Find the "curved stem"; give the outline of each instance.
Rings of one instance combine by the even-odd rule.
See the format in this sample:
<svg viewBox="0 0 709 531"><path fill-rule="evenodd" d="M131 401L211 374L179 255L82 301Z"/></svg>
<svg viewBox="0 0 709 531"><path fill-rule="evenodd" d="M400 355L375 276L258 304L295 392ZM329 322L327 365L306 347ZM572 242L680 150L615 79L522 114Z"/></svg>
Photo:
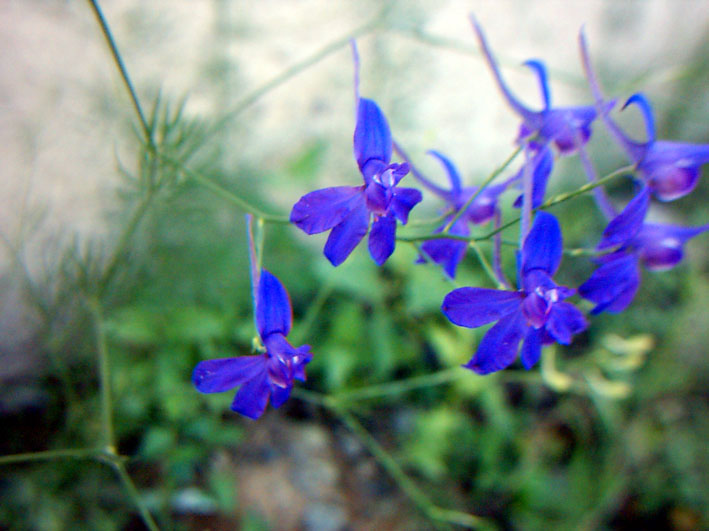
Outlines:
<svg viewBox="0 0 709 531"><path fill-rule="evenodd" d="M263 85L257 88L247 95L220 119L205 133L205 137L212 136L230 122L239 114L255 103L262 97L280 86L303 71L324 59L333 53L350 44L350 41L373 31L382 22L382 15L380 11L372 20L344 36L332 42L310 56L287 69ZM382 11L387 10L386 6Z"/></svg>
<svg viewBox="0 0 709 531"><path fill-rule="evenodd" d="M114 462L113 467L120 479L126 491L138 510L143 522L150 531L159 531L159 528L148 510L145 506L140 497L140 494L134 484L126 470L123 462Z"/></svg>
<svg viewBox="0 0 709 531"><path fill-rule="evenodd" d="M607 195L603 187L599 187L594 190L594 197L598 207L606 218L609 221L615 218L618 214ZM579 143L577 150L579 158L588 178L589 182L593 183L598 181L598 177L594 167L583 145Z"/></svg>
<svg viewBox="0 0 709 531"><path fill-rule="evenodd" d="M102 32L109 46L114 61L120 72L122 80L130 95L135 110L138 117L146 139L149 145L154 148L154 144L152 130L149 126L133 84L129 76L126 68L118 49L109 26L97 1L98 0L88 0L91 8L98 22Z"/></svg>
<svg viewBox="0 0 709 531"><path fill-rule="evenodd" d="M104 452L103 448L90 448L86 449L72 449L52 450L37 452L15 454L0 456L0 465L14 464L26 462L51 460L58 459L96 459Z"/></svg>
<svg viewBox="0 0 709 531"><path fill-rule="evenodd" d="M253 206L234 193L225 188L211 179L183 165L180 161L162 153L157 152L157 157L171 164L188 178L200 184L224 200L233 204L245 212L249 213L262 220L269 223L286 224L291 223L288 217L269 214Z"/></svg>
<svg viewBox="0 0 709 531"><path fill-rule="evenodd" d="M462 525L472 529L492 529L492 523L485 519L471 514L439 507L415 483L404 471L398 463L342 404L337 398L299 389L295 389L293 395L326 408L336 415L357 437L406 495L432 522L436 528L447 528L452 524Z"/></svg>

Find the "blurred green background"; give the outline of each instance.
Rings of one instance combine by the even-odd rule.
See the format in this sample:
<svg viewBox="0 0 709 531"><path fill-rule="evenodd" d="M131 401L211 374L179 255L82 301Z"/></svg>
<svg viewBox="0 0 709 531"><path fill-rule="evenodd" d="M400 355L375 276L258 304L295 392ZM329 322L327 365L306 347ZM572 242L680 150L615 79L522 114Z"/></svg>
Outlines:
<svg viewBox="0 0 709 531"><path fill-rule="evenodd" d="M515 65L534 55L549 61L555 100L566 105L590 100L576 58L575 37L584 21L607 93L622 98L642 88L655 104L659 137L707 144L707 21L700 1L682 4L698 16L667 18L678 8L669 2L560 4L407 2L394 3L262 2L126 2L105 2L106 13L144 107L161 158L142 141L140 127L88 3L7 1L0 8L7 53L2 61L4 204L0 328L0 455L98 446L102 437L98 340L107 345L117 450L144 503L163 529L430 529L434 524L371 452L371 444L331 409L297 396L254 423L228 411L233 394L200 395L190 383L191 370L202 359L249 354L253 335L244 212L199 182L202 177L268 213L284 215L302 194L327 185L357 185L359 177L351 151L353 120L352 67L346 37L358 32L362 62L362 94L376 99L389 117L394 134L433 180L442 177L422 153L433 147L453 157L468 183L479 182L511 153L517 120L504 105L474 47L465 17L475 9L514 87L529 102L537 101L535 81ZM500 529L703 529L709 526L708 320L709 270L704 236L689 244L687 260L669 273L643 273L643 285L631 308L619 316L599 315L570 348L547 349L542 366L528 372L518 366L485 378L456 367L469 359L484 331L455 328L440 315L441 298L455 286L490 284L471 252L453 284L431 265L415 265L416 248L402 243L384 267L376 268L363 245L337 270L321 256L325 236L306 237L288 225L266 224L263 262L289 289L296 319L291 342L313 346L305 390L336 396L436 506L481 516ZM0 465L0 529L144 529L134 501L108 461L66 458ZM604 222L587 196L556 206L568 247L593 247ZM688 198L654 207L654 218L684 224L706 224L707 179ZM590 152L601 175L627 163L598 124ZM585 182L577 159L560 161L552 178L552 191L569 191ZM566 256L559 280L576 287L594 268L587 258ZM414 219L433 219L439 205L429 198L414 211ZM627 182L609 189L619 205L630 196ZM637 115L622 122L634 135L643 135ZM507 220L514 216L512 192L503 201ZM413 382L407 391L386 382ZM79 62L57 51L75 49ZM510 277L515 258L504 255Z"/></svg>

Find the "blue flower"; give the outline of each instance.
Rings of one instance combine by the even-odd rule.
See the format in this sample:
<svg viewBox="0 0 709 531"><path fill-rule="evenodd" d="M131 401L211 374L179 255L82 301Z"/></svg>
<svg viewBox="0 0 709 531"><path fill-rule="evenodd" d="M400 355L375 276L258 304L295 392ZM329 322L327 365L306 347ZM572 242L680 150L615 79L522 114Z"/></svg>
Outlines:
<svg viewBox="0 0 709 531"><path fill-rule="evenodd" d="M709 162L709 144L695 144L656 140L654 118L650 104L643 94L638 93L631 96L626 102L623 109L632 104L638 105L644 118L647 140L640 142L630 139L611 118L608 113L611 107L606 107L600 114L610 132L636 166L638 171L657 198L662 201L670 201L685 196L694 189L699 179L701 166ZM605 107L604 99L596 77L591 65L585 36L582 31L579 37L579 42L585 71L593 94L599 108Z"/></svg>
<svg viewBox="0 0 709 531"><path fill-rule="evenodd" d="M587 323L583 314L573 305L563 301L574 294L575 290L555 283L552 278L560 264L563 246L561 231L555 216L545 212L537 212L533 225L523 244L519 268L520 290L514 291L467 287L454 290L445 297L441 310L451 322L460 326L474 328L497 321L485 334L473 358L463 366L479 374L485 374L506 368L516 359L522 341L521 359L525 368L530 369L540 358L542 345L557 342L569 345L573 335L586 329Z"/></svg>
<svg viewBox="0 0 709 531"><path fill-rule="evenodd" d="M682 261L684 244L691 238L709 230L709 224L697 227L685 227L673 225L647 223L644 221L650 204L650 189L646 187L631 200L623 211L609 223L597 248L601 250L614 250L609 254L602 257L597 261L601 264L593 273L578 289L580 295L596 304L591 313L596 314L606 311L610 313L619 313L626 309L635 297L640 284L640 265L651 271L660 271L673 268Z"/></svg>
<svg viewBox="0 0 709 531"><path fill-rule="evenodd" d="M688 194L694 189L699 180L701 166L709 162L709 145L702 145L656 140L654 121L651 106L643 94L637 93L628 99L623 108L631 104L638 105L644 118L647 138L647 142L638 142L629 138L607 116L606 120L613 125L611 128L614 135L636 166L638 171L657 198L662 201L671 201Z"/></svg>
<svg viewBox="0 0 709 531"><path fill-rule="evenodd" d="M462 187L460 176L454 164L444 155L437 151L432 150L428 152L440 161L446 172L451 185L450 190L439 188L431 183L421 175L412 167L412 172L428 187L448 204L450 212L440 227L436 229L435 233L439 233L452 221L473 195L478 191L477 187ZM498 197L507 189L507 182L499 185L488 186L480 192L466 209L465 213L450 227L448 233L457 236L470 236L469 224L483 224L494 218L498 211ZM433 262L442 266L444 270L451 278L455 278L457 267L464 257L468 244L464 241L449 239L427 240L422 246L422 250ZM422 257L418 262L423 264L427 260Z"/></svg>
<svg viewBox="0 0 709 531"><path fill-rule="evenodd" d="M409 170L408 164L390 163L392 154L392 139L388 122L377 104L370 99L357 98L357 118L354 136L354 154L365 185L355 187L344 186L321 189L304 195L294 206L289 220L309 235L331 230L324 249L324 254L335 267L343 263L369 230L369 250L373 260L381 266L394 251L397 218L403 225L407 223L410 210L422 200L421 192L415 189L396 187Z"/></svg>
<svg viewBox="0 0 709 531"><path fill-rule="evenodd" d="M232 410L253 419L261 417L270 399L272 406L278 409L289 397L295 380L305 381L305 366L312 358L309 345L293 347L286 338L291 329L292 319L291 307L288 294L281 282L268 271L262 269L256 290L256 304L255 315L257 327L264 352L258 355L217 359L202 361L194 369L192 380L196 388L203 393L223 392L240 386L231 406Z"/></svg>
<svg viewBox="0 0 709 531"><path fill-rule="evenodd" d="M475 18L471 15L471 22L485 58L505 99L512 108L522 119L517 141L521 144L532 141L539 147L549 144L554 143L562 155L572 153L588 142L591 136L591 125L597 116L597 112L595 106L552 107L547 74L544 64L537 60L529 60L523 64L530 68L537 74L542 96L543 106L541 110L537 111L530 109L514 96L503 79L498 66L493 56L482 29Z"/></svg>

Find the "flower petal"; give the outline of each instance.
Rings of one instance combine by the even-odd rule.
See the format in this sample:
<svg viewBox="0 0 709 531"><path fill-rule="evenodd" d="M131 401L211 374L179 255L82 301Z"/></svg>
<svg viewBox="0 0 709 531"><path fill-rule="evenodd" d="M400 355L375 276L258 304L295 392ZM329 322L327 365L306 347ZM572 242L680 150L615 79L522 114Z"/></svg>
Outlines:
<svg viewBox="0 0 709 531"><path fill-rule="evenodd" d="M551 103L547 72L546 68L543 62L539 60L534 59L523 62L523 65L532 69L537 75L540 87L544 110L549 109Z"/></svg>
<svg viewBox="0 0 709 531"><path fill-rule="evenodd" d="M330 229L342 222L347 215L356 207L358 202L364 200L363 193L363 187L354 187L343 186L317 190L304 195L293 207L290 217L291 222L308 234L316 234Z"/></svg>
<svg viewBox="0 0 709 531"><path fill-rule="evenodd" d="M367 233L370 214L366 207L366 203L362 202L339 224L332 229L324 248L324 253L333 266L337 266L344 262L358 244Z"/></svg>
<svg viewBox="0 0 709 531"><path fill-rule="evenodd" d="M397 219L404 225L408 222L408 216L411 209L417 204L422 201L422 194L419 190L410 188L396 188L394 191L394 195L392 200L391 207Z"/></svg>
<svg viewBox="0 0 709 531"><path fill-rule="evenodd" d="M700 175L700 168L702 164L709 162L709 145L699 145L687 144L665 141L656 141L648 149L646 155L638 166L655 195L660 201L671 201L689 194L697 185Z"/></svg>
<svg viewBox="0 0 709 531"><path fill-rule="evenodd" d="M632 199L621 213L610 222L604 231L600 242L597 247L599 250L606 249L625 244L636 235L641 228L649 206L650 202L649 188L646 187Z"/></svg>
<svg viewBox="0 0 709 531"><path fill-rule="evenodd" d="M376 218L372 225L369 237L369 251L372 258L377 265L381 266L391 255L395 248L396 219L394 215L388 214Z"/></svg>
<svg viewBox="0 0 709 531"><path fill-rule="evenodd" d="M309 345L304 345L297 348L293 347L283 335L275 333L264 338L264 344L270 356L275 359L284 364L290 364L293 368L294 377L304 380L304 375L303 368L312 358ZM298 378L299 374L302 377Z"/></svg>
<svg viewBox="0 0 709 531"><path fill-rule="evenodd" d="M633 241L633 245L637 247L639 254L644 266L649 270L656 271L667 270L677 265L682 259L684 254L683 247L686 241L699 234L709 230L709 225L694 227L686 227L658 224L644 224L641 230Z"/></svg>
<svg viewBox="0 0 709 531"><path fill-rule="evenodd" d="M552 305L546 326L546 330L552 335L557 342L566 345L570 344L574 334L579 333L587 328L588 323L583 313L570 303L561 302Z"/></svg>
<svg viewBox="0 0 709 531"><path fill-rule="evenodd" d="M501 318L484 336L474 356L464 367L470 369L479 374L486 374L506 368L515 360L519 347L519 343L529 330L525 324L522 312L518 311Z"/></svg>
<svg viewBox="0 0 709 531"><path fill-rule="evenodd" d="M531 328L527 333L523 342L521 352L521 360L524 367L528 370L532 368L539 360L541 356L542 340L544 333L544 328L537 329Z"/></svg>
<svg viewBox="0 0 709 531"><path fill-rule="evenodd" d="M591 313L596 314L605 311L612 313L618 313L624 310L632 301L637 291L640 281L637 256L627 255L615 259L604 264L594 271L590 278L579 287L578 292L581 296L597 304Z"/></svg>
<svg viewBox="0 0 709 531"><path fill-rule="evenodd" d="M292 389L292 385L285 387L280 387L272 385L270 390L271 398L271 404L274 408L278 408L286 402L290 396Z"/></svg>
<svg viewBox="0 0 709 531"><path fill-rule="evenodd" d="M471 287L465 287L456 289L447 294L443 301L441 309L445 316L456 325L472 328L478 327L498 320L505 316L518 311L522 302L523 296L520 292Z"/></svg>
<svg viewBox="0 0 709 531"><path fill-rule="evenodd" d="M560 226L554 215L541 211L536 214L533 225L523 244L522 253L522 272L523 276L528 272L534 269L540 269L553 276L561 263L563 241Z"/></svg>
<svg viewBox="0 0 709 531"><path fill-rule="evenodd" d="M261 338L266 338L269 334L276 333L280 333L287 336L290 331L292 322L292 310L289 296L283 284L271 273L264 269L261 273L258 288L258 296L256 306L256 322Z"/></svg>
<svg viewBox="0 0 709 531"><path fill-rule="evenodd" d="M255 356L247 356L207 360L198 363L192 374L192 381L195 387L202 393L211 393L227 391L245 383L266 372L267 357L263 355Z"/></svg>
<svg viewBox="0 0 709 531"><path fill-rule="evenodd" d="M392 154L392 140L389 125L384 115L376 103L370 99L360 98L358 107L356 128L354 134L354 155L360 169L363 173L365 166L370 159L378 160L388 164Z"/></svg>
<svg viewBox="0 0 709 531"><path fill-rule="evenodd" d="M262 415L266 408L271 390L266 371L244 384L237 393L231 405L231 409L236 412L253 419L257 419Z"/></svg>

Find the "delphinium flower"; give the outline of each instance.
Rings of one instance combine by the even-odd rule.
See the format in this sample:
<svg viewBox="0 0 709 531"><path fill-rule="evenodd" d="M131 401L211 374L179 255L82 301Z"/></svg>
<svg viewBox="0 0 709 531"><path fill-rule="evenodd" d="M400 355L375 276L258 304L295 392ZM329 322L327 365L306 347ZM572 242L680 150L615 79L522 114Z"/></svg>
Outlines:
<svg viewBox="0 0 709 531"><path fill-rule="evenodd" d="M642 142L630 139L609 115L610 109L606 104L595 74L591 66L585 35L581 32L579 40L584 69L598 107L601 111L601 116L609 131L633 163L657 199L664 201L671 201L686 195L694 189L699 179L701 166L709 162L709 144L694 144L660 140L656 140L655 124L651 107L646 97L640 93L632 95L626 102L622 109L633 103L639 107L645 121L646 141Z"/></svg>
<svg viewBox="0 0 709 531"><path fill-rule="evenodd" d="M522 341L521 359L525 368L529 369L540 359L542 345L557 342L569 345L573 335L586 329L587 323L583 314L573 304L563 301L575 293L574 289L556 284L552 278L560 265L563 247L562 235L558 222L554 216L545 212L537 212L531 229L525 238L519 258L519 289L515 291L470 287L459 288L449 293L443 301L442 311L451 322L460 326L475 328L497 321L486 333L472 359L463 366L479 374L485 374L506 368L516 359Z"/></svg>
<svg viewBox="0 0 709 531"><path fill-rule="evenodd" d="M498 198L507 188L507 182L497 185L489 185L478 193L478 187L463 187L460 175L456 167L450 159L438 151L430 150L428 153L436 158L444 168L450 184L450 189L437 186L410 164L412 174L426 187L445 202L447 214L442 223L433 233L439 234L453 221L446 233L457 236L470 236L470 224L480 224L487 223L499 214ZM448 277L455 278L458 265L464 258L468 243L457 239L432 239L423 243L421 248L428 258L422 257L417 261L424 264L429 259L442 266ZM395 150L408 162L408 155L395 143ZM459 215L460 210L467 204L474 194L478 194L466 208L463 214Z"/></svg>
<svg viewBox="0 0 709 531"><path fill-rule="evenodd" d="M291 222L308 234L313 234L331 230L324 249L324 254L335 267L343 263L369 230L369 249L371 257L378 265L382 265L394 251L397 220L403 224L407 223L410 210L422 200L421 192L415 189L398 187L399 182L409 171L408 164L391 163L392 149L392 138L388 122L378 105L372 100L359 97L356 74L355 87L357 114L354 136L354 155L364 181L362 186L341 186L322 189L306 194L294 205L290 217ZM356 73L358 68L356 49L353 44Z"/></svg>
<svg viewBox="0 0 709 531"><path fill-rule="evenodd" d="M578 294L596 304L591 313L596 314L603 312L618 313L626 309L635 296L640 284L640 265L650 271L661 271L671 269L681 262L684 255L683 247L688 240L708 230L709 224L696 227L684 227L675 225L648 223L644 221L650 204L650 189L646 186L607 227L597 248L601 250L613 250L610 254L598 258L600 265L586 282L579 286Z"/></svg>
<svg viewBox="0 0 709 531"><path fill-rule="evenodd" d="M549 148L553 144L560 155L567 155L581 150L591 137L592 131L591 126L598 114L595 105L564 107L552 107L546 66L539 60L528 60L523 64L532 69L538 77L542 98L542 110L533 110L521 102L511 91L504 80L481 27L475 18L471 15L470 20L486 61L492 72L496 82L506 101L522 120L516 142L524 148L525 161L517 176L522 184L522 198L515 204L522 208L521 229L521 238L527 233L532 208L538 207L543 201L548 180L553 168L553 156ZM605 105L613 106L612 102Z"/></svg>
<svg viewBox="0 0 709 531"><path fill-rule="evenodd" d="M544 64L538 60L529 60L523 64L529 67L537 74L541 90L543 106L539 111L532 110L515 97L506 84L491 51L481 27L475 18L471 16L471 22L487 63L491 70L499 88L507 102L522 120L517 141L521 144L532 140L537 148L551 143L555 144L560 153L565 154L574 152L579 146L587 143L591 136L591 125L598 114L594 105L569 107L552 107L547 74Z"/></svg>
<svg viewBox="0 0 709 531"><path fill-rule="evenodd" d="M264 412L269 400L274 408L280 407L289 397L295 380L305 381L305 366L312 358L309 345L294 347L286 340L292 326L292 311L288 293L278 278L264 269L257 275L253 274L255 267L252 255L252 281L257 283L254 287L255 297L255 320L260 339L262 354L201 361L194 370L192 380L198 390L204 393L224 392L240 386L231 405L232 410L253 419L260 417Z"/></svg>

